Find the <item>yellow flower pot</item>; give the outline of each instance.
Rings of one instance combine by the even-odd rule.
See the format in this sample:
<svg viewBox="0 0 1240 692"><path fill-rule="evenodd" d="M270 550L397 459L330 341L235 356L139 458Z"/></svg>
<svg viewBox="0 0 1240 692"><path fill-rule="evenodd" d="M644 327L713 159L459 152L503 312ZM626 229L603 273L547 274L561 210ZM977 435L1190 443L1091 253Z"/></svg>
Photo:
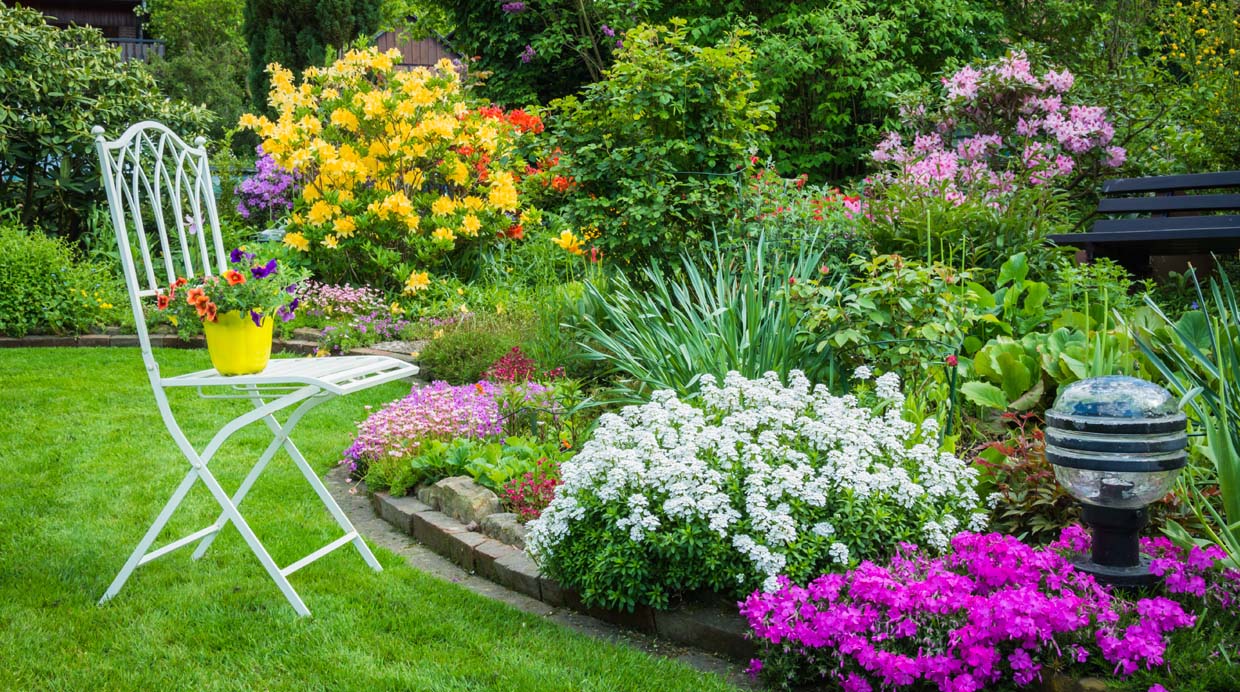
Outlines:
<svg viewBox="0 0 1240 692"><path fill-rule="evenodd" d="M269 316L263 318L261 326L255 326L248 312L232 311L218 314L216 322L203 321L203 325L208 350L213 366L221 375L241 375L261 372L269 362L272 345L273 321Z"/></svg>

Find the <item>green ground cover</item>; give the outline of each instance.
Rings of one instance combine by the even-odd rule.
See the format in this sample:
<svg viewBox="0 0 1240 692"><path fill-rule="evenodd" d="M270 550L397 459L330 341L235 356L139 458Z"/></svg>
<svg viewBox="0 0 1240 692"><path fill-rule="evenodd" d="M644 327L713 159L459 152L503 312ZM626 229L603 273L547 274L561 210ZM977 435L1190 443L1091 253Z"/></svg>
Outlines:
<svg viewBox="0 0 1240 692"><path fill-rule="evenodd" d="M593 640L413 570L388 551L375 549L385 571L372 573L352 550L340 550L297 573L292 581L315 615L299 620L234 530L226 529L201 562L191 561L188 548L141 567L115 601L98 608L95 603L187 468L161 425L136 351L132 349L9 349L0 351L0 662L0 689L595 690L730 690L719 678L629 649ZM285 564L337 537L337 528L286 457L280 455L241 508L279 564ZM298 427L297 441L310 462L325 471L339 458L365 408L403 395L407 386L395 383L319 407ZM231 440L211 466L227 490L235 486L268 440L265 428L251 426ZM199 402L188 392L172 401L199 444L244 402ZM218 508L199 485L167 528L163 540L182 536L214 520ZM158 354L171 373L208 366L205 351L169 351Z"/></svg>

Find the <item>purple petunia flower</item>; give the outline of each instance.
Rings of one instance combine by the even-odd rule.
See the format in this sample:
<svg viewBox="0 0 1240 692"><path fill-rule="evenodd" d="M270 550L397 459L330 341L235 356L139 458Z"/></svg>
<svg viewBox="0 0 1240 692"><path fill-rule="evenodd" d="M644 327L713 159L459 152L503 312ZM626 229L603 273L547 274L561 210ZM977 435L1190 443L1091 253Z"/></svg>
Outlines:
<svg viewBox="0 0 1240 692"><path fill-rule="evenodd" d="M273 258L266 263L265 265L252 267L250 271L255 279L263 279L275 273L277 269L277 260Z"/></svg>
<svg viewBox="0 0 1240 692"><path fill-rule="evenodd" d="M256 327L262 327L263 315L257 311L251 310L250 313L250 317Z"/></svg>

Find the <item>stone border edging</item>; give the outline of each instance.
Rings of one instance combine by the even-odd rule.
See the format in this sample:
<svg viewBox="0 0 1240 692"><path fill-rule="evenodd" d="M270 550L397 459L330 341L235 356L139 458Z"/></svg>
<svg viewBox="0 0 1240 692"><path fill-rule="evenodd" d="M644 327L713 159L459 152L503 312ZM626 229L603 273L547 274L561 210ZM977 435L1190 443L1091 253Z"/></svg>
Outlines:
<svg viewBox="0 0 1240 692"><path fill-rule="evenodd" d="M428 547L464 568L500 585L555 607L566 607L609 623L666 639L672 642L738 660L745 660L756 654L757 647L744 636L748 629L740 615L731 616L704 605L689 605L666 611L640 606L632 613L585 606L576 592L561 586L541 573L537 565L526 552L468 529L465 525L411 496L393 497L385 492L369 493L373 510L383 519Z"/></svg>

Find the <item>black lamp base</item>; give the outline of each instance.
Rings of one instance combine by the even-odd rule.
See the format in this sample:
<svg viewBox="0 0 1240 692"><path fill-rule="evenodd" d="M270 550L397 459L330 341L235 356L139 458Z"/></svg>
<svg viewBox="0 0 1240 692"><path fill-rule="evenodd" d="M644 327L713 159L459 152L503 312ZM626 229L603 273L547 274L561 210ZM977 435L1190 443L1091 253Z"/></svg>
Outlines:
<svg viewBox="0 0 1240 692"><path fill-rule="evenodd" d="M1079 570L1092 575L1100 583L1124 587L1139 587L1152 586L1158 582L1158 576L1149 571L1150 559L1146 556L1141 556L1137 565L1125 566L1115 566L1099 564L1093 561L1089 555L1081 554L1072 559L1074 566Z"/></svg>
<svg viewBox="0 0 1240 692"><path fill-rule="evenodd" d="M1156 583L1158 577L1150 573L1149 567L1150 559L1140 554L1139 539L1141 531L1148 523L1148 515L1144 507L1139 509L1104 507L1087 503L1083 505L1082 520L1092 530L1092 547L1090 556L1081 555L1073 560L1078 569L1093 575L1099 583L1133 587L1146 586Z"/></svg>

